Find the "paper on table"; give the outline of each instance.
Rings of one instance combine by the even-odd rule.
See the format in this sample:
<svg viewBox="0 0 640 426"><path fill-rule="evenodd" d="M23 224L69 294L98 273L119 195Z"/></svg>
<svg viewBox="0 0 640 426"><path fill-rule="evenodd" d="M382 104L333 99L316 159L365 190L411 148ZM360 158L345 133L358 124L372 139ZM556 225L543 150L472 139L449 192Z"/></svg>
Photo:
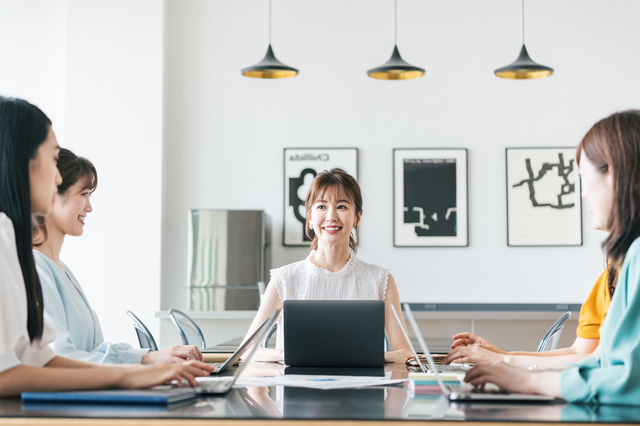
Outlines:
<svg viewBox="0 0 640 426"><path fill-rule="evenodd" d="M285 376L246 378L239 379L233 387L259 387L281 385L291 387L300 387L316 389L336 389L355 388L387 385L401 383L408 379L389 379L385 377L342 376L332 376L290 375Z"/></svg>

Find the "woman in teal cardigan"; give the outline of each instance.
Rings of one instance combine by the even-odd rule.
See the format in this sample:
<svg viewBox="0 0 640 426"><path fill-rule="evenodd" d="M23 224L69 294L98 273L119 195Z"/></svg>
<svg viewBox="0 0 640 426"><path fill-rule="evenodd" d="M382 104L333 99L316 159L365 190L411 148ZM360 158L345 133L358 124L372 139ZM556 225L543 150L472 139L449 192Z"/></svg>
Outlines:
<svg viewBox="0 0 640 426"><path fill-rule="evenodd" d="M593 227L610 233L602 244L608 263L609 286L615 286L615 292L601 331L601 352L560 370L548 370L534 366L529 367L529 371L502 363L478 365L467 373L465 380L475 386L490 382L513 392L545 394L563 398L570 402L628 405L640 405L640 110L631 110L612 115L596 123L585 136L577 148L577 159L582 180L582 196L590 202Z"/></svg>

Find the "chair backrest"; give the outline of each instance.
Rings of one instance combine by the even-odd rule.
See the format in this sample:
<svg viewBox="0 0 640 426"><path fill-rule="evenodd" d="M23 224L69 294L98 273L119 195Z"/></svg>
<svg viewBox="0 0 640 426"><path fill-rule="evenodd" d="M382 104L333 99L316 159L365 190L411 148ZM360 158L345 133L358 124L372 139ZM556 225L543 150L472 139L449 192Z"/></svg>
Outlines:
<svg viewBox="0 0 640 426"><path fill-rule="evenodd" d="M151 333L141 320L131 311L127 311L127 315L133 320L135 329L138 339L141 348L145 349L147 348L157 352L158 347Z"/></svg>
<svg viewBox="0 0 640 426"><path fill-rule="evenodd" d="M541 341L537 350L539 352L547 351L556 349L559 338L563 328L563 324L566 320L570 318L572 312L566 312L551 326Z"/></svg>
<svg viewBox="0 0 640 426"><path fill-rule="evenodd" d="M169 316L176 327L181 337L182 343L184 345L194 345L198 346L202 349L206 348L206 345L203 333L197 324L185 313L176 309L169 309Z"/></svg>
<svg viewBox="0 0 640 426"><path fill-rule="evenodd" d="M557 347L560 336L564 327L565 326L560 326L560 327L556 329L554 333L548 338L544 346L540 352L555 350Z"/></svg>
<svg viewBox="0 0 640 426"><path fill-rule="evenodd" d="M277 324L274 324L273 326L265 338L265 339L262 346L266 348L269 348L269 343L272 336L277 330Z"/></svg>

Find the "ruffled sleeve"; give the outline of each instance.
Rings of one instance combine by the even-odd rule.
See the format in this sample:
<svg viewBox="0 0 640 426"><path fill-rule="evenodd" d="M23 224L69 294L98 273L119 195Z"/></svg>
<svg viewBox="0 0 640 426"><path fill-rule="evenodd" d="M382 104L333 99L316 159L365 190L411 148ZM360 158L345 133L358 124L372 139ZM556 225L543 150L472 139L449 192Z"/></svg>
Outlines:
<svg viewBox="0 0 640 426"><path fill-rule="evenodd" d="M276 287L277 292L282 304L286 299L283 276L283 272L282 268L270 269L270 275L271 281Z"/></svg>
<svg viewBox="0 0 640 426"><path fill-rule="evenodd" d="M390 270L385 268L380 267L378 273L379 273L377 282L378 284L378 300L384 301L386 297L388 282L390 274Z"/></svg>

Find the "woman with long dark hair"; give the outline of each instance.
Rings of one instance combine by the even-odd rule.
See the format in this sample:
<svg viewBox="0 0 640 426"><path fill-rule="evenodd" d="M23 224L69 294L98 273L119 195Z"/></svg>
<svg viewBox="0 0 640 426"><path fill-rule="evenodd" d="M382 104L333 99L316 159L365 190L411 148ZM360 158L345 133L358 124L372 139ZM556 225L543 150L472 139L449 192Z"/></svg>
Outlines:
<svg viewBox="0 0 640 426"><path fill-rule="evenodd" d="M89 198L97 188L98 176L94 165L87 159L76 155L68 149L60 148L57 166L62 178L62 183L58 185L51 213L47 216L34 216L34 248L33 253L45 303L44 318L56 330L56 338L50 345L57 355L84 361L103 363L141 364L174 363L181 363L189 359L202 361L202 355L196 346L191 345L187 346L177 345L158 351L151 351L147 349L137 349L126 343L117 343L105 342L98 317L92 308L82 288L72 272L62 261L60 256L66 236L82 236L87 216L93 209Z"/></svg>
<svg viewBox="0 0 640 426"><path fill-rule="evenodd" d="M49 119L40 109L24 100L0 97L0 396L18 395L24 391L81 389L114 387L129 388L143 388L176 380L181 387L183 378L193 386L197 384L194 377L207 375L212 369L204 363L191 361L184 364L122 367L105 366L56 356L48 345L55 337L55 333L43 318L43 303L42 292L31 249L32 240L31 215L47 215L51 210L58 185L63 183L57 167L59 147Z"/></svg>
<svg viewBox="0 0 640 426"><path fill-rule="evenodd" d="M558 370L550 371L534 366L529 371L502 363L478 365L467 373L465 380L474 385L479 385L490 382L515 392L544 394L561 397L571 402L581 402L640 406L640 110L631 110L613 114L595 124L587 133L577 148L577 159L582 180L582 196L590 202L593 227L610 232L602 245L607 258L609 283L615 290L601 330L600 353Z"/></svg>

